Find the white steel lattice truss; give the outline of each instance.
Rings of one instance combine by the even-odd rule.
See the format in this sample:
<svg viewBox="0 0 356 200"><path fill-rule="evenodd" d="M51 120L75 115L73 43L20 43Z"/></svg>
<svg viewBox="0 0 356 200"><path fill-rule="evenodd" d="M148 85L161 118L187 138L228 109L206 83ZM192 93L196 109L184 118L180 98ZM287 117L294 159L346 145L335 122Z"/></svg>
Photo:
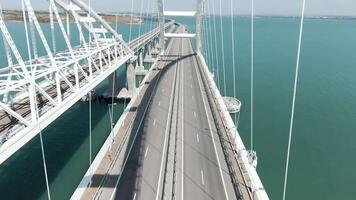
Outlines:
<svg viewBox="0 0 356 200"><path fill-rule="evenodd" d="M30 0L23 0L25 10L24 14L30 26L30 34L32 38L32 58L28 61L24 61L13 40L5 24L2 16L0 14L0 26L8 62L8 66L0 69L0 164L35 136L64 112L123 64L135 55L119 34L112 29L104 20L80 0L73 0L68 3L61 0L49 0L53 50L48 43L31 5ZM66 30L61 18L58 8L71 15L74 20L80 36L80 45L72 46L69 36L69 29ZM67 51L55 52L54 26L52 22L56 20L66 44ZM38 58L35 37L35 32L38 35L47 55ZM90 33L90 39L84 35L83 28Z"/></svg>

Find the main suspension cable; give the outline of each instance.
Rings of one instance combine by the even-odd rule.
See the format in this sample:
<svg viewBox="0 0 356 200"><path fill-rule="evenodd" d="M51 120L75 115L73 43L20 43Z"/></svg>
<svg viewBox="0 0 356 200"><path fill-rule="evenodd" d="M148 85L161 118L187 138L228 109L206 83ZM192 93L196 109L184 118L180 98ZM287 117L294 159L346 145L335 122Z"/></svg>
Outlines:
<svg viewBox="0 0 356 200"><path fill-rule="evenodd" d="M287 184L290 155L291 144L294 120L295 106L297 90L300 62L301 47L303 32L304 19L305 7L305 0L303 0L302 6L302 10L300 22L300 26L298 42L297 58L296 63L295 74L293 92L292 105L290 121L289 135L288 142L288 146L286 163L285 170L284 184L283 193L283 200L285 200Z"/></svg>

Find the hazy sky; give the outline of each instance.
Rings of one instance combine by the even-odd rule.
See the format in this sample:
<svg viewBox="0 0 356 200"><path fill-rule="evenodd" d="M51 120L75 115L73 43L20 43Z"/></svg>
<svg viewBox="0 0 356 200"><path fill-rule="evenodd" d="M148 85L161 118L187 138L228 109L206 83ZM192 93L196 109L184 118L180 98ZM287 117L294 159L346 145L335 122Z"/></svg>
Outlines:
<svg viewBox="0 0 356 200"><path fill-rule="evenodd" d="M306 15L352 15L356 16L356 0L306 0ZM258 15L299 15L300 13L302 0L255 0L255 13ZM94 9L98 11L104 12L131 11L131 0L91 0ZM195 7L196 0L165 0L165 10L193 10ZM233 0L234 4L234 12L239 14L246 15L250 13L251 9L251 0ZM156 9L156 0L133 0L135 5L133 11L138 12L141 10L141 3L143 2L142 10L145 11L149 8L149 10ZM0 0L3 8L20 8L20 0ZM45 10L48 6L47 0L31 0L32 3L35 9ZM230 13L230 0L221 0L223 13L228 14ZM214 5L216 12L219 12L219 0L206 0L207 4ZM82 0L87 2L89 0Z"/></svg>

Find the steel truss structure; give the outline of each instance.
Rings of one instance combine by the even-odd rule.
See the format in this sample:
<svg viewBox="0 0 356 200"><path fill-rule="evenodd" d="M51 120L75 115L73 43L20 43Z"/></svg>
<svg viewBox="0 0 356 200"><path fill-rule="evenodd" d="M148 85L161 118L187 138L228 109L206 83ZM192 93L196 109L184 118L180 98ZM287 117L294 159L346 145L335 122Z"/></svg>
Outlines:
<svg viewBox="0 0 356 200"><path fill-rule="evenodd" d="M30 0L22 0L23 13L27 42L28 61L24 61L7 27L1 14L0 17L0 27L3 38L8 66L0 69L0 164L35 136L90 91L122 65L134 57L134 53L125 42L120 35L95 12L80 0L72 0L68 3L61 0L49 0L50 19L52 38L52 48L47 40L33 9ZM80 45L72 46L70 38L69 15L73 18L80 37ZM55 19L65 42L67 50L56 52L56 37L54 33L54 23ZM44 47L46 55L38 57L36 38L40 38L40 44ZM67 30L62 20L63 12L67 14ZM89 34L84 34L83 29Z"/></svg>

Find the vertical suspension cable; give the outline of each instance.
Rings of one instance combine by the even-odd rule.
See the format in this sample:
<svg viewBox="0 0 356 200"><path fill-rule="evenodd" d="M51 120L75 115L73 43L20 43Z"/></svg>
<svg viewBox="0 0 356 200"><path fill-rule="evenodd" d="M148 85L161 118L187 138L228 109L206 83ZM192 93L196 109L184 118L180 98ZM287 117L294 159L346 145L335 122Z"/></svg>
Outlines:
<svg viewBox="0 0 356 200"><path fill-rule="evenodd" d="M38 126L40 138L41 152L45 178L47 191L47 195L49 200L51 200L50 190L49 185L47 169L45 155L43 142L42 133L39 120L38 106L37 103L37 96L35 93L34 98L36 110L36 122ZM25 1L21 0L21 3L23 12L23 16L26 34L26 42L28 51L29 61L30 65L32 65L32 60L31 55L30 44L28 34L27 21L26 23L27 18L26 18L24 2ZM31 74L32 77L35 74ZM35 89L34 92L36 93Z"/></svg>
<svg viewBox="0 0 356 200"><path fill-rule="evenodd" d="M151 5L151 1L150 0L146 0L149 2L146 4L146 14L145 15L147 21L148 18L148 13L151 6L150 3ZM149 25L150 24L146 24L144 28L144 33L146 33Z"/></svg>
<svg viewBox="0 0 356 200"><path fill-rule="evenodd" d="M91 166L92 163L92 107L91 103L92 99L91 90L89 93L89 162Z"/></svg>
<svg viewBox="0 0 356 200"><path fill-rule="evenodd" d="M235 45L235 36L234 23L234 7L233 0L230 0L231 14L231 32L232 50L232 58L233 76L233 92L234 98L237 98L236 89L236 68L235 51L235 46L236 46L237 49L237 45ZM236 125L236 128L238 123L237 120L237 114L239 117L240 113L240 112L236 114L234 114L235 127Z"/></svg>
<svg viewBox="0 0 356 200"><path fill-rule="evenodd" d="M209 39L211 50L211 54L210 56L211 58L212 72L214 75L215 71L215 67L217 67L213 65L217 64L215 62L215 57L213 45L213 37L212 32L211 19L211 15L212 17L210 10L210 3L207 3L208 13L208 30L209 28L208 32L210 33L209 35Z"/></svg>
<svg viewBox="0 0 356 200"><path fill-rule="evenodd" d="M66 26L68 38L70 39L70 28L69 15L67 11L66 14ZM72 0L68 0L67 2L68 4L72 2L69 2Z"/></svg>
<svg viewBox="0 0 356 200"><path fill-rule="evenodd" d="M149 11L151 11L150 15L151 15L150 27L149 30L151 31L153 28L154 14L153 15L154 11L153 13L154 7L154 0L151 5L151 10Z"/></svg>
<svg viewBox="0 0 356 200"><path fill-rule="evenodd" d="M34 25L31 18L29 17L28 16L29 21L30 31L31 38L33 51L34 58L37 59L38 57L37 45L35 44L37 43L36 40L35 30Z"/></svg>
<svg viewBox="0 0 356 200"><path fill-rule="evenodd" d="M130 22L129 33L129 42L131 42L132 36L132 30L133 16L133 3L134 5L133 1L135 0L131 0L131 11L130 16L131 14L130 18Z"/></svg>
<svg viewBox="0 0 356 200"><path fill-rule="evenodd" d="M222 0L220 0L219 7L220 13L219 11L220 15L220 26L221 42L222 59L223 76L223 87L224 95L226 95L226 77L225 60L225 53L224 44L223 25L222 8Z"/></svg>
<svg viewBox="0 0 356 200"><path fill-rule="evenodd" d="M41 150L43 165L45 176L47 191L48 199L51 200L50 190L49 185L47 169L45 155L43 140L42 133L40 125L39 118L37 99L37 95L35 93L34 97L36 106L36 115L38 127L40 131L39 133L40 137Z"/></svg>
<svg viewBox="0 0 356 200"><path fill-rule="evenodd" d="M52 40L52 44L53 52L56 53L56 46L55 31L54 21L53 16L52 5L51 2L49 6L50 22L51 32Z"/></svg>
<svg viewBox="0 0 356 200"><path fill-rule="evenodd" d="M115 17L115 31L118 32L118 15L116 12Z"/></svg>
<svg viewBox="0 0 356 200"><path fill-rule="evenodd" d="M111 114L110 120L110 124L111 132L112 142L114 142L113 126L113 121L114 113L113 108L114 110L114 98L116 79L115 81L116 77L116 71L113 72L112 85L112 91L111 106L111 113L109 109L110 116Z"/></svg>
<svg viewBox="0 0 356 200"><path fill-rule="evenodd" d="M204 47L206 48L204 48L206 52L205 58L208 58L207 63L208 61L208 67L209 71L211 71L211 67L210 62L211 59L210 54L210 46L208 40L209 36L208 34L209 32L205 26L207 25L207 17L204 11L206 10L204 9L203 8L203 13L204 13L203 17L203 21L204 37Z"/></svg>
<svg viewBox="0 0 356 200"><path fill-rule="evenodd" d="M298 41L297 59L296 62L295 74L293 92L292 105L290 121L288 144L287 156L285 168L284 186L283 191L283 200L285 200L287 184L290 155L291 144L294 120L295 106L297 90L300 62L301 47L303 32L304 19L305 7L305 0L303 0L302 6L302 10L300 22L299 36Z"/></svg>
<svg viewBox="0 0 356 200"><path fill-rule="evenodd" d="M205 36L204 34L205 42L205 46L207 51L206 56L208 59L208 63L209 71L213 71L212 69L213 65L211 65L212 61L210 60L212 60L211 56L212 52L211 54L212 49L210 45L210 39L209 41L210 35L208 28L208 16L206 12L205 14L205 6L203 10L204 12L204 18L203 22L204 26L203 27L205 31Z"/></svg>
<svg viewBox="0 0 356 200"><path fill-rule="evenodd" d="M250 133L251 153L253 150L253 111L254 93L254 0L251 0L251 62L250 81L251 81L250 96L250 108L251 112L250 117Z"/></svg>
<svg viewBox="0 0 356 200"><path fill-rule="evenodd" d="M27 21L27 19L24 5L22 4L24 4L23 0L21 0L22 8L23 12L23 16L25 31L26 39L27 47L28 55L30 63L31 63L32 57L32 55L29 41L30 41L28 30Z"/></svg>
<svg viewBox="0 0 356 200"><path fill-rule="evenodd" d="M138 37L142 36L141 35L141 32L142 26L144 22L143 17L142 19L143 9L143 2L144 0L139 1L141 2L140 11L140 18L141 22L139 26L139 36Z"/></svg>
<svg viewBox="0 0 356 200"><path fill-rule="evenodd" d="M90 90L89 95L89 160L90 166L92 163L92 101L92 93ZM91 17L91 0L89 0L89 17ZM89 41L90 43L91 26L90 24L89 33ZM91 65L91 57L89 57L89 65Z"/></svg>
<svg viewBox="0 0 356 200"><path fill-rule="evenodd" d="M219 67L220 61L218 55L218 50L217 37L216 22L216 18L215 5L212 5L213 19L214 33L215 47L214 45L216 59L216 63L217 81L218 88L220 88L220 75L219 70L220 72ZM214 0L212 1L215 2Z"/></svg>

